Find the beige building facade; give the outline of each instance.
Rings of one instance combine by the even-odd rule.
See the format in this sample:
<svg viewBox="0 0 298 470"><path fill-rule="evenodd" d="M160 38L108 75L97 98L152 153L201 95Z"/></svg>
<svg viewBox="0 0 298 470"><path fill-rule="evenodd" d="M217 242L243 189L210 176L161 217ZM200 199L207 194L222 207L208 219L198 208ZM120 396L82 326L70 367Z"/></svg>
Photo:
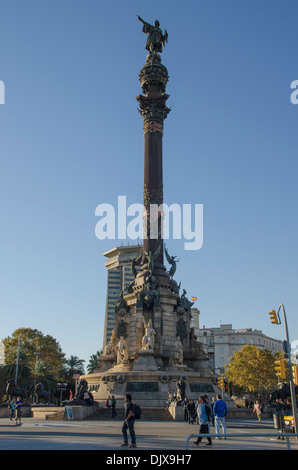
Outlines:
<svg viewBox="0 0 298 470"><path fill-rule="evenodd" d="M229 358L233 355L235 351L240 351L245 344L254 345L261 349L267 349L274 353L282 350L282 341L267 336L260 330L249 328L237 329L233 329L231 324L222 324L218 327L206 328L196 328L195 333L199 342L201 342L209 359L208 364L211 370L216 374L220 374L224 373L224 367L229 363ZM192 312L193 316L197 316L197 312ZM196 319L196 326L200 322Z"/></svg>

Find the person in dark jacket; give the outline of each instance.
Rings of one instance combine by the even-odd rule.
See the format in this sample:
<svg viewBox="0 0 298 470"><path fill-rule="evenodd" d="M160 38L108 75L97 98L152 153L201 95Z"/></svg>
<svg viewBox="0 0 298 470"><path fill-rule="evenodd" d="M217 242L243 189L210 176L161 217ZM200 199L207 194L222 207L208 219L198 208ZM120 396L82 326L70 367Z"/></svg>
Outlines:
<svg viewBox="0 0 298 470"><path fill-rule="evenodd" d="M284 427L284 421L283 417L284 411L284 405L282 402L281 398L277 399L276 398L275 411L275 412L277 419L278 433L283 433ZM281 439L280 435L277 439ZM284 436L282 436L283 441L284 440Z"/></svg>
<svg viewBox="0 0 298 470"><path fill-rule="evenodd" d="M136 444L136 438L134 428L135 419L133 414L134 408L132 401L132 398L130 394L126 394L125 399L125 419L123 423L122 429L122 433L124 441L124 442L121 446L123 447L128 446L127 428L129 431L131 439L131 443L130 447L137 447Z"/></svg>
<svg viewBox="0 0 298 470"><path fill-rule="evenodd" d="M190 399L187 406L188 418L188 423L191 424L189 423L193 424L194 422L195 412L196 412L194 400Z"/></svg>
<svg viewBox="0 0 298 470"><path fill-rule="evenodd" d="M188 402L189 404L187 397L185 397L182 403L182 404L184 411L184 421L188 421Z"/></svg>

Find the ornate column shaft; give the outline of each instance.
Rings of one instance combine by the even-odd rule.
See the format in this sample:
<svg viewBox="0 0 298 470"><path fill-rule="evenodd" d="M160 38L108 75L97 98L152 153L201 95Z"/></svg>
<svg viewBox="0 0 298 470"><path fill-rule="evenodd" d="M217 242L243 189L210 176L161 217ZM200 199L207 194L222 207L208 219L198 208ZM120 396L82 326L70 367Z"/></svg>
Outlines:
<svg viewBox="0 0 298 470"><path fill-rule="evenodd" d="M159 286L166 287L170 285L163 258L164 252L163 241L161 237L161 226L162 222L161 213L153 214L150 205L155 204L159 205L163 203L163 167L162 144L164 121L170 110L165 104L169 96L165 92L168 79L168 72L165 66L161 62L160 55L155 53L149 53L147 57L145 66L141 70L139 77L144 95L138 95L136 99L138 100L140 106L139 111L143 119L144 139L144 205L146 209L144 226L147 233L147 238L144 238L144 252L155 254L159 249L159 253L155 260L153 273L158 278ZM157 238L151 238L150 233L150 216L157 218Z"/></svg>

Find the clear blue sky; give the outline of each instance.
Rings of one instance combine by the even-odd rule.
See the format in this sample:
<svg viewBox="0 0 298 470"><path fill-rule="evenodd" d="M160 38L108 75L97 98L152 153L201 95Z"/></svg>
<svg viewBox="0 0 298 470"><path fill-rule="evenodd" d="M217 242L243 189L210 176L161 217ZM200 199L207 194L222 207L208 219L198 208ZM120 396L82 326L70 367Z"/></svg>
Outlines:
<svg viewBox="0 0 298 470"><path fill-rule="evenodd" d="M0 79L5 83L6 103L0 106L0 209L1 221L0 244L0 291L1 339L20 327L36 328L56 338L67 356L76 355L86 360L102 346L106 285L106 271L102 254L116 245L113 240L99 241L95 236L95 207L101 203L116 204L118 195L126 195L129 203L142 202L143 184L143 130L136 97L141 91L138 75L146 59L145 40L137 14L150 23L159 18L162 30L167 29L170 38L161 57L169 72L168 105L173 109L165 122L164 147L164 190L166 203L204 204L204 244L200 251L184 251L183 241L167 241L169 251L180 259L175 278L190 296L197 296L201 326L216 327L221 323L232 323L234 328L255 328L274 338L284 339L284 327L271 325L268 312L283 302L286 308L292 342L298 339L297 160L298 107L290 102L291 82L298 79L297 51L298 37L297 23L298 5L296 1L257 0L153 1L136 0L104 2L100 0L3 0L1 6L0 51Z"/></svg>

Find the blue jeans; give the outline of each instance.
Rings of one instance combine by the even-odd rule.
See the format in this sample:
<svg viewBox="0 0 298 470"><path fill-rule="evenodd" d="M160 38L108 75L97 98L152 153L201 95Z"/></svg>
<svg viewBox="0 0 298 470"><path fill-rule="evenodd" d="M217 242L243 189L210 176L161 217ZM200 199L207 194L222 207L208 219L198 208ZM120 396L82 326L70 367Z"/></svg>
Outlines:
<svg viewBox="0 0 298 470"><path fill-rule="evenodd" d="M226 428L225 421L225 417L221 417L215 416L215 422L216 434L220 434L219 427L220 429L220 424L223 430L223 434L226 434Z"/></svg>
<svg viewBox="0 0 298 470"><path fill-rule="evenodd" d="M135 420L133 419L131 419L126 422L128 423L123 423L122 430L124 441L125 444L128 444L127 431L128 428L129 430L130 435L131 439L131 443L133 444L136 444L136 438L134 430L134 424Z"/></svg>

